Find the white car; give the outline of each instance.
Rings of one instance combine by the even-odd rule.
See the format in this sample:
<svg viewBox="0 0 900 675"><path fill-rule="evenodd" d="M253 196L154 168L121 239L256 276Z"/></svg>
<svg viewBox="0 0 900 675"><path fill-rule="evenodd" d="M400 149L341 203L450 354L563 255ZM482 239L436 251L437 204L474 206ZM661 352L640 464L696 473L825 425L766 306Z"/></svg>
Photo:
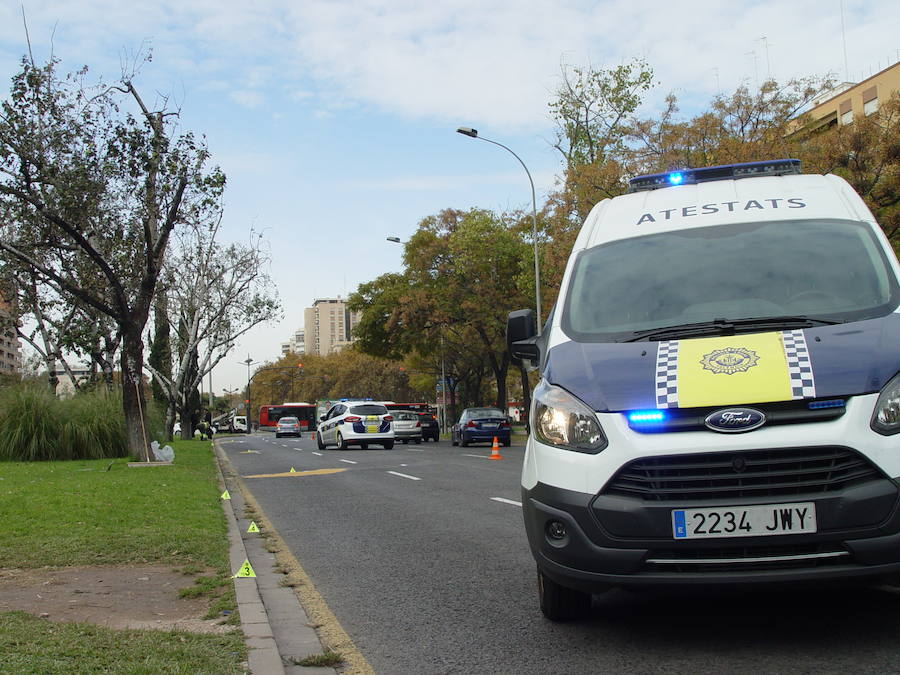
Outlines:
<svg viewBox="0 0 900 675"><path fill-rule="evenodd" d="M370 444L382 445L386 449L393 449L395 437L393 427L393 417L383 404L363 401L343 401L334 405L320 419L317 431L317 444L319 449L324 449L330 445L345 451L349 445L357 445L366 450Z"/></svg>

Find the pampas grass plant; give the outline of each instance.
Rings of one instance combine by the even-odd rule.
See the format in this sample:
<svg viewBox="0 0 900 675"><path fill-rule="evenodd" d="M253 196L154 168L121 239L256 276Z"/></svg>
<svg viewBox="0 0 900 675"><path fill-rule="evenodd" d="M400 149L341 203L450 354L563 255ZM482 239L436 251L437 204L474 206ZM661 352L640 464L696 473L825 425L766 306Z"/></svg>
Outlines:
<svg viewBox="0 0 900 675"><path fill-rule="evenodd" d="M102 388L78 393L72 398L62 400L55 397L48 388L31 384L20 384L7 387L0 391L0 460L17 461L94 459L124 457L128 454L121 397Z"/></svg>

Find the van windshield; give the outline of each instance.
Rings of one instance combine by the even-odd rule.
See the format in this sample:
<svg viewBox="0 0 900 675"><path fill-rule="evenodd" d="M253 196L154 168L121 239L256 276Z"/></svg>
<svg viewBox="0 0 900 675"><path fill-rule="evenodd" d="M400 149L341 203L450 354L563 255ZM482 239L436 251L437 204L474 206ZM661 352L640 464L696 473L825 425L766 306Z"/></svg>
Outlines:
<svg viewBox="0 0 900 675"><path fill-rule="evenodd" d="M899 304L896 277L875 235L865 223L831 220L795 220L760 223L725 225L661 233L611 242L581 252L575 263L566 298L562 320L565 333L578 341L612 341L632 339L643 331L712 321L770 317L806 317L834 322L854 321L886 315Z"/></svg>

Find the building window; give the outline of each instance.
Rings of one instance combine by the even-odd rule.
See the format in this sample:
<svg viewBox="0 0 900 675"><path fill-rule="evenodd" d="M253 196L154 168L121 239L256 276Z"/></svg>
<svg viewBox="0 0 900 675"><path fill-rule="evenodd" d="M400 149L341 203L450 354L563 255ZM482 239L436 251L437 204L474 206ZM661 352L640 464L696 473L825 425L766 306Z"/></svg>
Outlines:
<svg viewBox="0 0 900 675"><path fill-rule="evenodd" d="M864 115L868 116L878 111L878 101L877 97L865 102L863 109Z"/></svg>

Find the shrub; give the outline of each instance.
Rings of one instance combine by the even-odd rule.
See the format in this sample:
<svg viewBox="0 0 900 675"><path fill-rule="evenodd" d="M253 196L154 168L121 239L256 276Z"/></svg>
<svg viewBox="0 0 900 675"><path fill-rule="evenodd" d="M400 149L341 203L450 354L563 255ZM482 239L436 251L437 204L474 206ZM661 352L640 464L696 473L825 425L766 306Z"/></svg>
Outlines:
<svg viewBox="0 0 900 675"><path fill-rule="evenodd" d="M110 393L103 389L79 393L70 399L58 400L46 387L22 384L7 387L0 391L0 460L17 461L89 459L125 457L128 453L120 395Z"/></svg>

